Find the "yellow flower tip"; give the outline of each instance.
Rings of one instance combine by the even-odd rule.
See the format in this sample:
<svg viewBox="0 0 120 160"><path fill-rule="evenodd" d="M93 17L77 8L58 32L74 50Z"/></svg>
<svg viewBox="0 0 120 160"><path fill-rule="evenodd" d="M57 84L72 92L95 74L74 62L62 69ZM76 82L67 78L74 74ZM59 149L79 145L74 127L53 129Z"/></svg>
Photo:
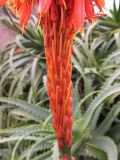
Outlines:
<svg viewBox="0 0 120 160"><path fill-rule="evenodd" d="M78 31L82 33L84 32L84 29L82 28Z"/></svg>
<svg viewBox="0 0 120 160"><path fill-rule="evenodd" d="M96 20L93 18L91 20L92 25L94 23L95 23Z"/></svg>
<svg viewBox="0 0 120 160"><path fill-rule="evenodd" d="M76 33L74 33L73 38L74 42L76 39Z"/></svg>

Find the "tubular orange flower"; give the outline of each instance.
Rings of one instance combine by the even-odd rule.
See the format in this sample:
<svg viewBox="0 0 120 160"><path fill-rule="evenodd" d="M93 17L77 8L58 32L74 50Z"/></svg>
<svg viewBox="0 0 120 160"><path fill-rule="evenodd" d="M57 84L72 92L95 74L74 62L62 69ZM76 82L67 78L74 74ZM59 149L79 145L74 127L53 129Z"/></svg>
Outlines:
<svg viewBox="0 0 120 160"><path fill-rule="evenodd" d="M13 9L20 18L20 25L24 28L30 16L34 3L38 4L37 5L38 19L38 24L42 23L41 24L43 28L44 39L45 51L47 67L47 90L50 102L51 109L53 120L53 124L55 131L59 147L61 151L62 155L62 160L71 160L71 152L70 154L72 143L72 125L73 121L72 116L73 108L72 110L73 105L72 90L72 80L71 82L72 70L71 58L72 48L72 43L75 32L79 30L83 30L84 26L84 22L86 18L91 22L96 19L96 17L101 15L101 13L95 15L94 8L95 3L101 11L104 4L104 0L35 0L7 0L7 2L2 0L0 6L1 6L7 3L11 9Z"/></svg>
<svg viewBox="0 0 120 160"><path fill-rule="evenodd" d="M0 0L0 6L1 8L4 4L5 5L7 0Z"/></svg>
<svg viewBox="0 0 120 160"><path fill-rule="evenodd" d="M94 0L99 9L100 9L101 11L105 4L105 1L103 0Z"/></svg>
<svg viewBox="0 0 120 160"><path fill-rule="evenodd" d="M84 0L75 0L72 13L72 23L75 29L76 30L81 29L82 30L84 26L85 12L85 4Z"/></svg>

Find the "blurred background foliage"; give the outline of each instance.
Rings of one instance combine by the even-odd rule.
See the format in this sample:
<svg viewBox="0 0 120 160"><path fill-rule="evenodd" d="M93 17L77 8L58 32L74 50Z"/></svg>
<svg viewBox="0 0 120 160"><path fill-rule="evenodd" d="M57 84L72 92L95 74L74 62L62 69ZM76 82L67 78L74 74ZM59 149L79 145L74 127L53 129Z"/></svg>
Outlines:
<svg viewBox="0 0 120 160"><path fill-rule="evenodd" d="M60 156L57 145L56 140L52 126L52 123L48 98L46 91L46 70L43 39L42 30L41 26L37 29L37 18L35 14L31 15L31 19L26 27L24 32L21 31L17 18L6 7L1 10L0 22L12 29L16 34L16 38L12 41L0 51L0 160L59 160ZM72 60L73 66L73 77L72 75L73 87L74 111L73 140L72 155L78 160L95 160L99 159L104 160L120 160L120 154L120 98L120 6L117 8L114 2L113 10L110 10L111 16L103 17L90 26L86 21L84 33L78 33L74 39Z"/></svg>

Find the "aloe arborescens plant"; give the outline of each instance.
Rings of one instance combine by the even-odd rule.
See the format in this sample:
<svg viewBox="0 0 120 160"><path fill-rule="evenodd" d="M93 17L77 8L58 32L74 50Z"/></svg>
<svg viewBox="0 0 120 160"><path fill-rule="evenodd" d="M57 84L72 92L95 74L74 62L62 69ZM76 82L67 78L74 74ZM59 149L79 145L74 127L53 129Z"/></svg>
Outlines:
<svg viewBox="0 0 120 160"><path fill-rule="evenodd" d="M104 4L104 0L45 0L0 0L0 6L7 4L20 19L20 26L24 29L25 26L30 16L34 3L38 4L37 5L38 21L38 25L41 24L43 28L44 40L45 50L47 65L47 73L48 77L47 84L47 89L50 101L51 110L53 118L53 124L55 131L59 147L61 151L62 156L61 156L63 160L69 160L74 158L71 158L72 134L72 105L73 107L72 98L72 84L71 80L72 70L71 58L72 48L72 43L75 32L79 30L83 30L84 24L84 20L87 18L92 23L97 17L102 14L95 14L94 9L94 2L101 11Z"/></svg>

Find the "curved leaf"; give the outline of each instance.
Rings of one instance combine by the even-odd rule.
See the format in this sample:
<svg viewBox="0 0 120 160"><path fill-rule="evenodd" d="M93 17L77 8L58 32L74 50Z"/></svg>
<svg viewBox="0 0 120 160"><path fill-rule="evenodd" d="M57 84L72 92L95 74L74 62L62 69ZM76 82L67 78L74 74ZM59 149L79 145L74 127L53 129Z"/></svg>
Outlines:
<svg viewBox="0 0 120 160"><path fill-rule="evenodd" d="M107 157L108 160L118 160L117 155L117 148L115 144L112 139L109 138L104 136L96 136L95 138L94 136L90 142L90 144L92 144L98 148L106 153Z"/></svg>
<svg viewBox="0 0 120 160"><path fill-rule="evenodd" d="M113 107L108 114L104 120L100 125L95 131L95 134L100 134L98 135L105 134L106 133L114 120L119 113L120 111L120 103L119 103L114 106Z"/></svg>
<svg viewBox="0 0 120 160"><path fill-rule="evenodd" d="M81 127L83 127L83 131L85 129L90 122L94 113L97 108L98 107L99 107L102 102L109 97L115 94L120 92L120 85L116 86L113 86L107 89L102 91L93 101L90 105L87 111L84 115L83 118L84 116L85 120Z"/></svg>
<svg viewBox="0 0 120 160"><path fill-rule="evenodd" d="M49 115L49 111L46 110L46 109L36 106L24 101L18 99L6 98L0 97L0 102L5 103L7 103L21 108L33 114L35 115L33 116L37 116L36 117L40 123L41 119L42 120L46 119Z"/></svg>

